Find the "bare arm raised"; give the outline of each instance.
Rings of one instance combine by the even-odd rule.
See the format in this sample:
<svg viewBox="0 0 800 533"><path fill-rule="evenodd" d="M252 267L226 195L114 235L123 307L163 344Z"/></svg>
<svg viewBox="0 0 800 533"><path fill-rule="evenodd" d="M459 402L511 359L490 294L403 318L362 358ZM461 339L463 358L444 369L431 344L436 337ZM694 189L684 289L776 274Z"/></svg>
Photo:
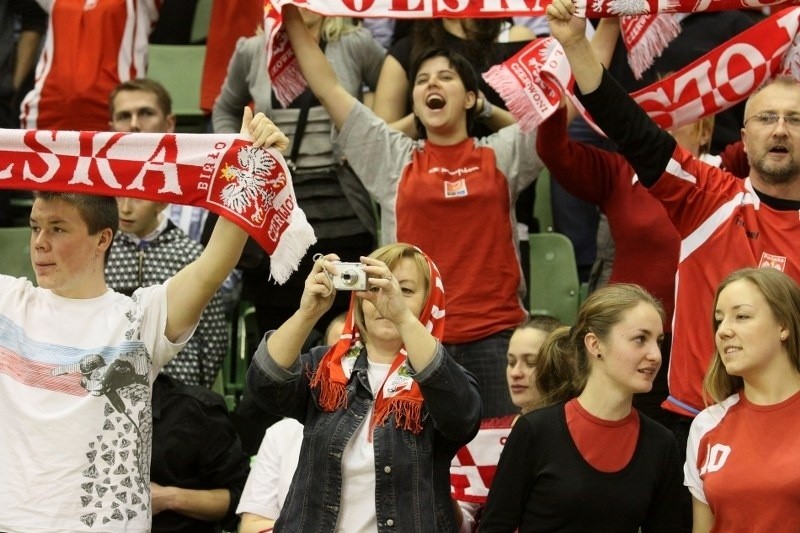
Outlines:
<svg viewBox="0 0 800 533"><path fill-rule="evenodd" d="M199 258L178 272L169 282L167 289L168 312L165 334L170 341L174 342L196 324L209 301L236 265L248 236L246 232L232 222L220 217L216 224L207 246ZM278 128L260 112L254 118L251 109L245 108L243 116L241 135L250 135L255 147L273 147L284 151L288 145L288 140Z"/></svg>
<svg viewBox="0 0 800 533"><path fill-rule="evenodd" d="M663 173L675 149L675 140L666 132L656 125L622 87L605 71L597 54L585 36L586 21L574 15L575 8L571 0L556 0L546 8L552 34L561 43L577 84L577 95L598 126L617 144L618 150L633 167L641 183L651 188Z"/></svg>
<svg viewBox="0 0 800 533"><path fill-rule="evenodd" d="M381 70L375 94L375 103L373 107L375 114L397 129L401 129L395 124L409 115L404 115L407 108L407 99L409 85L406 71L397 59L390 54L387 54Z"/></svg>
<svg viewBox="0 0 800 533"><path fill-rule="evenodd" d="M591 40L591 46L597 59L607 69L612 59L613 54L620 31L619 26L619 19L615 18L604 18L599 23ZM578 112L569 100L565 99L568 111L567 118L567 124L569 124L578 116Z"/></svg>

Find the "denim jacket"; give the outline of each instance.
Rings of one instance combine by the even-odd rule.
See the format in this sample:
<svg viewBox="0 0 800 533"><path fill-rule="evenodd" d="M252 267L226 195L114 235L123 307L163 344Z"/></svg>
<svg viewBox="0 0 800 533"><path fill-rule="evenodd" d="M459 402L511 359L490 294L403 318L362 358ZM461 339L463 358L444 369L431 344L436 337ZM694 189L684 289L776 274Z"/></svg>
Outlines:
<svg viewBox="0 0 800 533"><path fill-rule="evenodd" d="M471 440L478 431L481 417L481 403L477 380L453 360L439 343L433 361L420 373L410 372L419 386L424 399L422 416L423 430L417 435L396 427L392 416L384 425L376 427L373 436L375 460L377 531L382 532L410 533L415 532L454 532L458 530L450 494L450 463L457 450ZM304 435L298 466L275 530L297 532L330 532L335 530L341 502L342 472L341 459L346 445L364 419L373 403L373 396L368 382L366 348L358 356L347 388L348 408L326 413L318 406L318 391L309 389L310 377L327 351L326 347L315 348L300 357L289 370L280 367L267 352L265 336L259 346L247 374L247 385L256 402L267 411L296 419L304 424Z"/></svg>

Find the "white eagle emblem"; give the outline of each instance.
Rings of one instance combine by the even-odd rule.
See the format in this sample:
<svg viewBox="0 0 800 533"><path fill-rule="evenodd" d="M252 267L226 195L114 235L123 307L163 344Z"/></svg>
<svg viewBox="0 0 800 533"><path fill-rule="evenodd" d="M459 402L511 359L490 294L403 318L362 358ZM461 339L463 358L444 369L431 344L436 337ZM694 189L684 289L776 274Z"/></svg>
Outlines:
<svg viewBox="0 0 800 533"><path fill-rule="evenodd" d="M239 150L237 155L239 167L226 164L221 171L222 178L229 182L221 189L220 198L224 206L241 215L251 207L254 211L250 217L254 222L259 223L264 219L266 211L276 194L274 189L281 189L286 182L286 178L283 172L279 173L275 178L270 176L276 165L276 161L267 151L249 146L242 146Z"/></svg>

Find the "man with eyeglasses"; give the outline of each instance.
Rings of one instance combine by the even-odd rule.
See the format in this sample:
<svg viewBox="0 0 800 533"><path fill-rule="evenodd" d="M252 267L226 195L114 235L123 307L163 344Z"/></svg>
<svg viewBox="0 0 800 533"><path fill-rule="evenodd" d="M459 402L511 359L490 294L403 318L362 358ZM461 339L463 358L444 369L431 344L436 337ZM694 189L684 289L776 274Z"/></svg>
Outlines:
<svg viewBox="0 0 800 533"><path fill-rule="evenodd" d="M800 127L800 115L783 115L773 112L766 112L760 114L754 115L745 120L745 123L752 120L763 126L773 126L777 124L779 120L783 119L787 126L792 128L796 128Z"/></svg>
<svg viewBox="0 0 800 533"><path fill-rule="evenodd" d="M742 137L751 168L749 176L744 180L699 161L652 121L628 94L604 69L593 53L583 33L585 21L572 15L571 2L558 0L548 10L552 34L562 44L576 81L576 93L593 118L634 168L639 180L665 207L682 240L677 276L672 348L668 376L670 395L662 406L675 415L674 431L684 451L691 421L705 406L702 390L703 379L714 350L714 334L708 326L715 288L731 271L748 266L777 268L800 282L800 104L800 84L792 78L780 77L768 82L747 99ZM660 246L655 241L642 246Z"/></svg>

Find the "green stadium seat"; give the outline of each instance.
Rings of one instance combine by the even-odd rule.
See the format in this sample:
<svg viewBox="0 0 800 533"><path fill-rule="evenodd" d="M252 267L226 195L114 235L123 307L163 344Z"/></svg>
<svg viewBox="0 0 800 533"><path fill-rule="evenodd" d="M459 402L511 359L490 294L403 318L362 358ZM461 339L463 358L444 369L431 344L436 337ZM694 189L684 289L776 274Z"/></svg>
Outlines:
<svg viewBox="0 0 800 533"><path fill-rule="evenodd" d="M177 118L176 130L180 132L201 133L205 131L205 116L200 107L200 95L202 75L206 45L166 45L150 44L149 53L147 76L163 84L171 96L173 104L173 112Z"/></svg>
<svg viewBox="0 0 800 533"><path fill-rule="evenodd" d="M541 172L536 181L535 186L535 193L534 215L539 223L539 231L545 233L554 231L554 226L551 193L551 177L549 172L545 167Z"/></svg>
<svg viewBox="0 0 800 533"><path fill-rule="evenodd" d="M531 233L529 237L530 249L530 272L529 289L532 313L548 314L557 318L566 325L574 324L580 302L581 292L573 246L571 242L565 235L557 233Z"/></svg>
<svg viewBox="0 0 800 533"><path fill-rule="evenodd" d="M0 228L0 273L17 277L25 277L35 284L36 280L35 272L31 263L30 250L30 241L31 231L30 227L11 227L9 228Z"/></svg>

